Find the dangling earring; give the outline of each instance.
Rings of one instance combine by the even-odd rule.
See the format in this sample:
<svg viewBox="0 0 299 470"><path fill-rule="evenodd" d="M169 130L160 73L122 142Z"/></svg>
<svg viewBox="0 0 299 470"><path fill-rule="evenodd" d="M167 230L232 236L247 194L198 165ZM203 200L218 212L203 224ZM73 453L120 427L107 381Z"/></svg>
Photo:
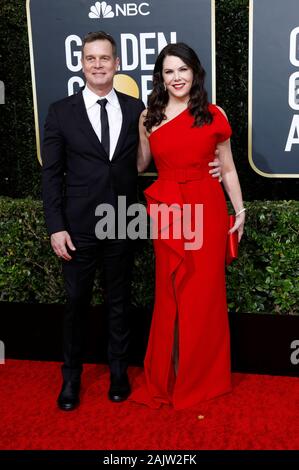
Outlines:
<svg viewBox="0 0 299 470"><path fill-rule="evenodd" d="M164 91L167 92L167 88L165 82L163 83L164 89Z"/></svg>

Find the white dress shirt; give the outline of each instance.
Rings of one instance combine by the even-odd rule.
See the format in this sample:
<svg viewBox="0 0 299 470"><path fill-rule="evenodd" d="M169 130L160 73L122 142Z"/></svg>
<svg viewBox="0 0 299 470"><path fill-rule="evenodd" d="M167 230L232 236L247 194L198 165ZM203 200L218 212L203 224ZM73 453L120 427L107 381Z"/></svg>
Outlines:
<svg viewBox="0 0 299 470"><path fill-rule="evenodd" d="M106 109L107 111L109 124L110 146L110 152L109 159L111 160L113 156L121 130L122 122L122 113L117 94L113 88L106 96L100 97L88 88L87 83L83 91L83 97L88 116L94 130L100 141L101 141L101 106L96 102L100 99L107 99Z"/></svg>

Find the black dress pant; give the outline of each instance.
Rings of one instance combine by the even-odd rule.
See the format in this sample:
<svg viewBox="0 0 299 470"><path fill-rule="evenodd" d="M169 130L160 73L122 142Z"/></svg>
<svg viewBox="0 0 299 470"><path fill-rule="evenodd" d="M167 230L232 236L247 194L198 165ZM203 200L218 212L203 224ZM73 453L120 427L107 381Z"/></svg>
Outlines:
<svg viewBox="0 0 299 470"><path fill-rule="evenodd" d="M116 380L124 375L128 367L129 329L129 317L130 285L132 258L131 240L107 239L103 240L96 240L92 243L77 244L73 239L77 251L71 253L72 261L63 261L63 269L67 298L67 302L64 319L63 333L64 351L64 362L62 370L64 380L78 380L82 371L82 355L84 340L85 321L89 304L90 304L96 269L102 261L105 283L105 291L108 310L108 359L111 374Z"/></svg>

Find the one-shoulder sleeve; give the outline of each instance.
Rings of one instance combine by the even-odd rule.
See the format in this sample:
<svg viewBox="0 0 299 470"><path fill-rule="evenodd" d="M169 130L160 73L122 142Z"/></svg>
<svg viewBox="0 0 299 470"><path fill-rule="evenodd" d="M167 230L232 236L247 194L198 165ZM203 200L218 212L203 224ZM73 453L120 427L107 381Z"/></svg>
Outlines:
<svg viewBox="0 0 299 470"><path fill-rule="evenodd" d="M215 104L214 109L214 115L216 127L217 141L219 142L223 142L230 138L232 134L232 130L228 120L224 114L219 109Z"/></svg>

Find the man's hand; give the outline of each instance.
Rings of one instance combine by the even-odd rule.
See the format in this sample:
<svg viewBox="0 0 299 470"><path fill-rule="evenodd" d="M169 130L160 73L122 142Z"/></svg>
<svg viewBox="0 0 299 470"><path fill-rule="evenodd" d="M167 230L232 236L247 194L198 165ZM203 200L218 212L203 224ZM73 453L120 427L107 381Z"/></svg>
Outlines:
<svg viewBox="0 0 299 470"><path fill-rule="evenodd" d="M74 246L70 237L70 236L67 231L61 231L59 232L53 233L51 236L51 245L53 249L53 250L57 256L62 258L67 261L71 260L72 258L69 254L67 250L67 246L72 251L76 250L75 246Z"/></svg>
<svg viewBox="0 0 299 470"><path fill-rule="evenodd" d="M215 151L215 157L212 163L211 161L209 164L209 166L214 168L209 171L209 172L213 178L219 178L220 183L222 179L222 164L218 157L219 153L219 151L217 148Z"/></svg>

